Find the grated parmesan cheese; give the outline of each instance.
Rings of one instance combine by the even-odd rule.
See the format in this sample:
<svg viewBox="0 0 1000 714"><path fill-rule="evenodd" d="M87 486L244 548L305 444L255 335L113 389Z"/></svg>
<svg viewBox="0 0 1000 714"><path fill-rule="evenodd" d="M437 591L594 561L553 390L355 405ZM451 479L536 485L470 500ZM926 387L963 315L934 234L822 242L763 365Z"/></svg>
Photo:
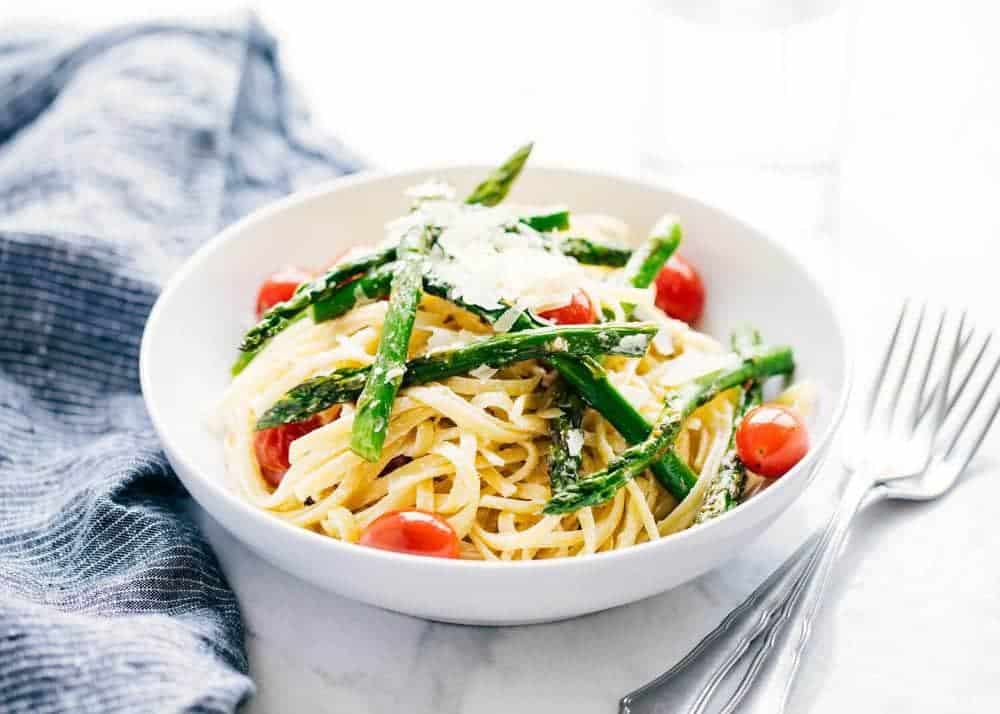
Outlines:
<svg viewBox="0 0 1000 714"><path fill-rule="evenodd" d="M501 315L493 325L494 330L498 333L508 333L518 318L525 311L520 307L516 306L512 306Z"/></svg>
<svg viewBox="0 0 1000 714"><path fill-rule="evenodd" d="M441 216L443 229L437 241L438 249L431 254L431 270L453 286L453 297L490 309L500 309L504 303L515 303L522 309L536 309L567 304L575 291L589 279L583 269L573 258L548 251L541 235L529 227L517 222L517 214L507 205L488 208L471 206L457 209L449 216Z"/></svg>
<svg viewBox="0 0 1000 714"><path fill-rule="evenodd" d="M646 335L636 334L626 336L619 341L619 348L626 352L636 354L644 353L647 342Z"/></svg>
<svg viewBox="0 0 1000 714"><path fill-rule="evenodd" d="M484 364L477 367L469 372L470 376L480 380L487 380L493 377L498 372L498 368L491 367L486 364Z"/></svg>

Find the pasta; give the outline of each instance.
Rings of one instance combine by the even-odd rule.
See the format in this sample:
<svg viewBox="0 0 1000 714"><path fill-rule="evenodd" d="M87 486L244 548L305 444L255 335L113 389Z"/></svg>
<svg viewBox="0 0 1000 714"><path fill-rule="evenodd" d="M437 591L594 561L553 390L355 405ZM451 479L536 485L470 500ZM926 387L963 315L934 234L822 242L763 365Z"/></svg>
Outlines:
<svg viewBox="0 0 1000 714"><path fill-rule="evenodd" d="M548 507L557 489L550 468L557 455L559 421L569 413L562 401L570 390L549 358L519 359L509 363L485 362L465 372L396 387L376 458L367 460L356 449L362 406L354 397L312 411L304 433L281 432L285 424L260 430L260 422L295 389L332 374L347 375L368 387L388 358L380 353L396 308L393 300L365 297L337 317L319 320L303 306L246 359L217 407L228 477L242 497L289 525L356 544L381 516L414 509L443 519L455 534L459 558L495 561L546 559L600 553L662 538L693 525L732 448L732 437L746 389L740 383L713 394L683 418L672 449L694 479L683 498L674 497L648 469L627 480L610 497L561 514ZM558 312L587 302L596 327L634 324L646 332L626 335L602 361L609 383L646 421L657 421L671 393L704 375L735 369L742 361L737 354L656 308L656 289L623 282L621 265L589 264L551 248L558 240L585 232L605 240L626 241L629 228L619 218L578 215L556 229L538 231L511 223L524 214L539 215L539 210L519 206L465 207L452 201L450 187L434 184L417 189L414 210L406 221L389 223L386 246L400 240L418 218L440 226L428 258L430 269L453 287L446 295L424 292L419 298L401 371L409 379L419 358L454 354L516 331L521 315L531 315L542 329L571 322ZM562 433L571 481L617 468L630 444L605 415L588 405L579 412L579 428ZM279 474L261 451L262 433L288 452ZM468 304L494 309L492 323L469 311ZM311 290L298 289L276 308L290 305ZM361 277L375 277L376 266L367 266Z"/></svg>

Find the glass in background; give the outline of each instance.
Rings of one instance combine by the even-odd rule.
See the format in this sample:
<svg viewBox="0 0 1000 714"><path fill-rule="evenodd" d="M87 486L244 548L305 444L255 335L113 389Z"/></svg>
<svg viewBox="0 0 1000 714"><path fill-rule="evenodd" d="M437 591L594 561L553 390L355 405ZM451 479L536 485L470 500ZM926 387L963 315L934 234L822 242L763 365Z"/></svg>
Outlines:
<svg viewBox="0 0 1000 714"><path fill-rule="evenodd" d="M843 129L849 76L852 17L850 5L839 0L714 0L648 0L644 27L648 64L640 166L643 176L729 211L775 237L806 258L821 276L834 281Z"/></svg>

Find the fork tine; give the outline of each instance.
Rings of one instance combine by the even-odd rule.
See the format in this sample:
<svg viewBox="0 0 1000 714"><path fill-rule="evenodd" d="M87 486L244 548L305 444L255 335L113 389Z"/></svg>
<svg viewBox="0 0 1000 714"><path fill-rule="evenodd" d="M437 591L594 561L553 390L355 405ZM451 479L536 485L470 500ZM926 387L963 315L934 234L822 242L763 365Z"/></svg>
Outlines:
<svg viewBox="0 0 1000 714"><path fill-rule="evenodd" d="M986 337L967 371L954 395L949 399L946 414L950 413L961 396L971 377L985 353L994 334L991 331Z"/></svg>
<svg viewBox="0 0 1000 714"><path fill-rule="evenodd" d="M892 354L893 354L907 313L909 309L909 299L906 299L901 307L897 321L889 343L884 354L876 377L874 381L867 408L866 425L870 427L879 395L884 384Z"/></svg>
<svg viewBox="0 0 1000 714"><path fill-rule="evenodd" d="M955 394L950 397L945 413L947 417L960 396L986 350L992 337L990 332L985 340L965 374ZM942 386L943 379L939 378L925 399L919 413L918 421L922 420L933 405ZM973 325L961 340L956 357L956 361L964 354L971 344L976 333L976 329ZM962 313L964 318L966 313Z"/></svg>
<svg viewBox="0 0 1000 714"><path fill-rule="evenodd" d="M911 430L916 429L920 417L922 400L925 393L931 370L934 364L944 325L948 314L948 310L943 310L940 317L934 336L930 352L927 358L916 395L913 402L911 417ZM965 313L963 311L956 335L951 358L945 370L942 394L947 395L949 385L948 381L954 365L955 356L961 340L961 335L965 320ZM939 420L944 418L939 407ZM944 407L945 401L939 401L940 405Z"/></svg>
<svg viewBox="0 0 1000 714"><path fill-rule="evenodd" d="M947 415L948 396L950 392L952 380L962 350L961 341L961 336L967 315L967 310L963 310L956 333L950 357L941 381L941 391L936 402L937 408L935 434L942 428Z"/></svg>
<svg viewBox="0 0 1000 714"><path fill-rule="evenodd" d="M969 407L956 430L948 447L944 454L944 458L948 458L953 452L959 439L976 411L980 402L978 400ZM974 444L966 458L964 463L968 464L968 461L978 448L996 415L996 406L993 413L989 418L983 430L975 438ZM989 374L982 387L982 393L985 394L989 389L1000 366L1000 356L994 362L993 366ZM1000 400L998 400L998 406L1000 406Z"/></svg>
<svg viewBox="0 0 1000 714"><path fill-rule="evenodd" d="M921 307L910 343L910 347L906 354L904 362L895 391L890 403L888 414L890 421L890 425L894 423L896 413L917 345L922 328L926 312L926 302Z"/></svg>
<svg viewBox="0 0 1000 714"><path fill-rule="evenodd" d="M1000 397L999 395L994 404L990 415L986 420L982 428L964 457L962 463L960 470L964 470L968 464L974 457L990 429L1000 410ZM997 363L1000 364L1000 359Z"/></svg>

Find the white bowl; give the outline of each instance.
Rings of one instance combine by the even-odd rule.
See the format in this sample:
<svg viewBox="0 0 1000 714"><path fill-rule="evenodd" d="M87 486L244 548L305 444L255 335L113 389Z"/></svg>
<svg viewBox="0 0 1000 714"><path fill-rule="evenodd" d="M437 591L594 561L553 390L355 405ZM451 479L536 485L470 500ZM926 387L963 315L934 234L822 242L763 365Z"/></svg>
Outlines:
<svg viewBox="0 0 1000 714"><path fill-rule="evenodd" d="M722 337L737 323L748 321L759 327L769 342L793 345L798 365L797 378L812 380L820 389L820 404L811 424L812 447L806 458L772 487L716 520L660 540L612 552L576 558L522 562L471 562L410 556L348 544L291 526L243 501L227 484L220 438L206 427L204 416L228 383L228 369L251 310L258 283L284 264L321 265L346 246L380 239L384 222L406 211L402 190L434 174L468 191L490 168L475 166L383 174L362 174L337 180L266 207L223 231L194 254L169 282L148 319L141 350L141 382L147 407L173 467L196 501L237 538L279 568L336 593L388 609L442 621L494 625L551 621L601 610L655 595L698 576L748 548L755 536L803 492L841 418L846 402L849 372L843 330L822 286L788 252L741 222L689 198L636 181L568 170L529 168L517 183L511 200L542 205L566 203L576 212L600 212L622 217L639 233L667 210L680 215L686 236L681 251L701 269L709 299L702 329Z"/></svg>

